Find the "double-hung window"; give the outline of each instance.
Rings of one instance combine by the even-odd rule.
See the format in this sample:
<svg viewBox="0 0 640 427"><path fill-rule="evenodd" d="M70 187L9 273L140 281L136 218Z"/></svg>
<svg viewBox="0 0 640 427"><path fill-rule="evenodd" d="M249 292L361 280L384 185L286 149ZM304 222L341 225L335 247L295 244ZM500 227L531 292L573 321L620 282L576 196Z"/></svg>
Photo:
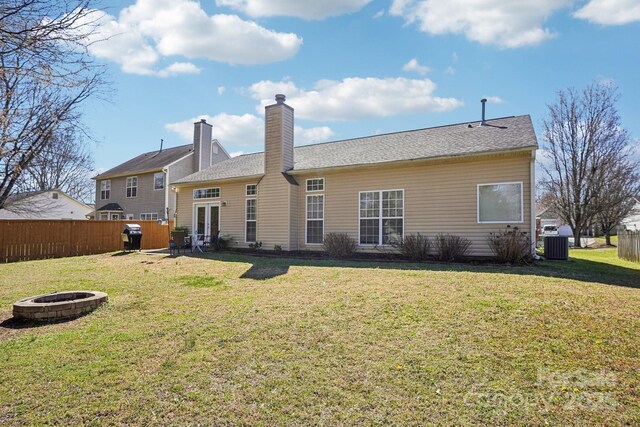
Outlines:
<svg viewBox="0 0 640 427"><path fill-rule="evenodd" d="M105 180L101 181L101 200L105 200L110 199L110 193L111 181L109 180Z"/></svg>
<svg viewBox="0 0 640 427"><path fill-rule="evenodd" d="M306 244L323 244L324 226L324 195L320 194L306 195Z"/></svg>
<svg viewBox="0 0 640 427"><path fill-rule="evenodd" d="M257 195L257 185L255 184L249 184L247 185L246 186L246 196L253 196Z"/></svg>
<svg viewBox="0 0 640 427"><path fill-rule="evenodd" d="M362 245L387 245L402 241L404 226L404 190L385 190L383 191L369 191L360 193L359 208L359 243Z"/></svg>
<svg viewBox="0 0 640 427"><path fill-rule="evenodd" d="M309 192L324 191L324 178L313 178L311 179L307 179L306 182L306 191Z"/></svg>
<svg viewBox="0 0 640 427"><path fill-rule="evenodd" d="M477 219L478 223L516 223L523 222L523 187L522 182L507 182L505 183L479 184L477 187Z"/></svg>
<svg viewBox="0 0 640 427"><path fill-rule="evenodd" d="M154 190L160 190L164 189L164 178L165 174L162 172L156 172L158 173L154 173Z"/></svg>
<svg viewBox="0 0 640 427"><path fill-rule="evenodd" d="M257 200L254 198L249 198L245 200L246 205L245 213L246 217L245 238L245 242L250 243L256 242L257 234Z"/></svg>
<svg viewBox="0 0 640 427"><path fill-rule="evenodd" d="M137 196L138 177L134 176L135 177L127 177L126 180L126 197L128 198L132 198Z"/></svg>
<svg viewBox="0 0 640 427"><path fill-rule="evenodd" d="M157 220L158 218L158 213L143 213L141 214L140 215L140 219L143 220ZM129 219L133 219L133 216L132 218Z"/></svg>

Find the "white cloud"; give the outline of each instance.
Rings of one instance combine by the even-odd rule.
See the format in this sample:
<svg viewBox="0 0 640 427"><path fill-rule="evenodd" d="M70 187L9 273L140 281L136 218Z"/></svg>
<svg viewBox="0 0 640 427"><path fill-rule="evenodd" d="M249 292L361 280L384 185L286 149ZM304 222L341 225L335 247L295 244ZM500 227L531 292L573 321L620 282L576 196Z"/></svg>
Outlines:
<svg viewBox="0 0 640 427"><path fill-rule="evenodd" d="M137 0L134 4L122 10L117 18L102 11L97 11L87 19L97 24L96 32L89 36L90 45L89 50L93 55L119 63L124 72L145 75L167 76L182 73L194 73L198 67L189 63L177 62L157 72L158 64L163 58L177 56L193 59L205 59L233 64L252 65L284 60L296 54L302 44L302 39L295 34L275 32L250 21L246 21L234 15L207 15L198 2L191 0Z"/></svg>
<svg viewBox="0 0 640 427"><path fill-rule="evenodd" d="M214 116L203 115L178 122L166 124L164 129L178 134L183 140L192 141L193 135L193 124L201 119L205 119L209 123L213 125L213 136L229 151L233 153L244 153L247 149L255 151L264 149L264 119L253 114L233 115L222 113ZM311 143L327 141L335 135L330 128L325 126L321 127L306 128L294 126L294 137L295 145L303 145Z"/></svg>
<svg viewBox="0 0 640 427"><path fill-rule="evenodd" d="M262 114L264 105L273 104L274 94L283 92L287 97L287 104L296 109L296 116L305 119L320 121L333 121L377 117L381 117L420 112L435 112L448 111L462 106L463 102L457 99L436 97L433 94L437 85L429 79L416 80L403 78L364 78L352 77L341 81L323 80L317 82L313 90L300 89L293 82L287 81L283 82L261 81L254 84L247 90L253 98L261 101L256 110Z"/></svg>
<svg viewBox="0 0 640 427"><path fill-rule="evenodd" d="M416 58L413 58L403 66L402 70L404 71L411 72L411 71L416 72L421 75L424 75L430 71L430 68L419 64Z"/></svg>
<svg viewBox="0 0 640 427"><path fill-rule="evenodd" d="M434 35L453 34L464 34L467 39L484 44L497 45L504 48L512 48L538 44L555 36L551 29L543 27L544 21L556 10L570 6L573 0L515 0L498 2L489 0L394 0L390 9L390 14L403 17L408 24L418 23L421 31Z"/></svg>
<svg viewBox="0 0 640 427"><path fill-rule="evenodd" d="M253 17L288 16L311 20L322 19L332 16L340 15L357 11L370 2L370 0L324 0L320 1L316 0L216 0L217 6L227 6Z"/></svg>
<svg viewBox="0 0 640 427"><path fill-rule="evenodd" d="M180 74L199 74L201 71L201 69L191 63L180 62L176 62L165 68L156 73L161 77L166 77L175 75Z"/></svg>
<svg viewBox="0 0 640 427"><path fill-rule="evenodd" d="M578 18L587 20L594 23L605 25L621 25L628 24L633 22L640 21L640 3L636 0L591 0L584 6L575 12L574 16Z"/></svg>
<svg viewBox="0 0 640 427"><path fill-rule="evenodd" d="M219 86L217 89L217 93L220 95L224 94L224 93L226 90L227 89L223 86Z"/></svg>
<svg viewBox="0 0 640 427"><path fill-rule="evenodd" d="M229 153L229 154L231 158L240 156L241 155L245 154L245 152L240 150L241 151L236 151Z"/></svg>
<svg viewBox="0 0 640 427"><path fill-rule="evenodd" d="M376 19L378 19L384 16L385 14L385 10L383 9L374 14L373 18Z"/></svg>
<svg viewBox="0 0 640 427"><path fill-rule="evenodd" d="M497 96L484 96L483 98L487 99L488 104L489 103L496 104L502 104L505 102L504 100Z"/></svg>
<svg viewBox="0 0 640 427"><path fill-rule="evenodd" d="M308 128L303 128L298 126L294 126L294 137L295 145L303 145L320 142L324 142L330 140L334 136L334 132L328 127L324 126L320 127Z"/></svg>
<svg viewBox="0 0 640 427"><path fill-rule="evenodd" d="M455 75L456 71L456 69L452 66L448 66L444 71L446 75Z"/></svg>

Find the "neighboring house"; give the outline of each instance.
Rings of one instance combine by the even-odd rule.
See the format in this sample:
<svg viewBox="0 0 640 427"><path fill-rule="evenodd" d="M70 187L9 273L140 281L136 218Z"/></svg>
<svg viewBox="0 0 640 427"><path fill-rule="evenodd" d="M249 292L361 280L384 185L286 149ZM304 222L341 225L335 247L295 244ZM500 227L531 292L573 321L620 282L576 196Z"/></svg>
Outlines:
<svg viewBox="0 0 640 427"><path fill-rule="evenodd" d="M536 219L538 226L539 233L542 235L545 226L553 226L557 227L557 235L568 237L574 237L570 226L562 221L559 215L554 207L551 206L546 208L541 209L540 212L536 215Z"/></svg>
<svg viewBox="0 0 640 427"><path fill-rule="evenodd" d="M169 219L175 215L175 193L171 191L167 183L179 179L224 160L229 159L229 155L219 143L211 138L212 126L202 120L194 124L194 143L190 144L142 154L92 178L96 181L96 204L95 219L101 220L122 219L137 219L146 220ZM167 218L167 208L169 208L169 218Z"/></svg>
<svg viewBox="0 0 640 427"><path fill-rule="evenodd" d="M393 244L412 232L432 237L442 232L467 237L472 243L469 254L476 256L492 256L487 240L490 233L509 226L521 228L531 236L534 251L535 218L533 209L536 138L529 115L401 132L298 147L294 147L294 111L284 101L284 95L276 95L276 104L265 107L265 152L243 155L223 161L179 180L171 181L177 192L177 224L200 234L229 236L236 247L246 247L253 242L262 242L263 249L304 250L321 250L325 233L348 233L358 244L359 250L393 249Z"/></svg>
<svg viewBox="0 0 640 427"><path fill-rule="evenodd" d="M93 209L85 204L69 196L61 190L55 189L49 190L20 193L9 196L5 204L5 208L0 210L0 219L72 219L85 220Z"/></svg>
<svg viewBox="0 0 640 427"><path fill-rule="evenodd" d="M620 224L624 229L634 231L640 231L640 201L638 198L634 198L635 202L635 205L633 210Z"/></svg>

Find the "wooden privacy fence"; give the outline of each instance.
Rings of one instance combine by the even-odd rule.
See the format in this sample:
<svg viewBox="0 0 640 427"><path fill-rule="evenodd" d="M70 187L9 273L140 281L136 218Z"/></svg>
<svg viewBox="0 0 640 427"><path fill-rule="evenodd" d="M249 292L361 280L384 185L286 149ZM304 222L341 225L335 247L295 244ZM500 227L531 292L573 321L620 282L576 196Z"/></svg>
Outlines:
<svg viewBox="0 0 640 427"><path fill-rule="evenodd" d="M640 231L622 231L618 233L618 257L624 259L631 261L640 262Z"/></svg>
<svg viewBox="0 0 640 427"><path fill-rule="evenodd" d="M126 223L136 223L141 225L142 235L142 249L154 249L167 248L169 239L169 228L173 224L165 225L159 224L155 221L121 220L116 221L94 220L0 220L0 263L18 261L96 254L116 251L124 249L121 234Z"/></svg>

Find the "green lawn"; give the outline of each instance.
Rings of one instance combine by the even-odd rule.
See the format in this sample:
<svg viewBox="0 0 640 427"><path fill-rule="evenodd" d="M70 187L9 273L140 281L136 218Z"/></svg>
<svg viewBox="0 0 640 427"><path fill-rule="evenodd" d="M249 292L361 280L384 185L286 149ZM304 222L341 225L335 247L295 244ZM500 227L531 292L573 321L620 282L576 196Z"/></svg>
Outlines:
<svg viewBox="0 0 640 427"><path fill-rule="evenodd" d="M640 424L640 265L617 260L614 249L571 250L572 262L544 262L535 267L447 264L352 263L261 258L229 254L171 258L164 254L103 255L0 265L0 425L369 425L378 424L415 425L636 425ZM25 327L11 320L11 304L22 297L69 288L108 291L110 303L89 315L69 322Z"/></svg>

